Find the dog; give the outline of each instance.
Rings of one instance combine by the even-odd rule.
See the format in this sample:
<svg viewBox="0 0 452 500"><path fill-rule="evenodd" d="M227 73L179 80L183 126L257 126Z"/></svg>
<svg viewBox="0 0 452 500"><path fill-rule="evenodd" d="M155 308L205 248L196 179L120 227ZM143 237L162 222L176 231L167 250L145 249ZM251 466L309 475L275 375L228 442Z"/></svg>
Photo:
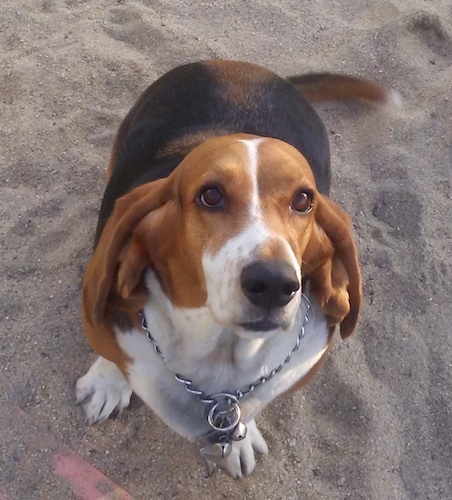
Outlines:
<svg viewBox="0 0 452 500"><path fill-rule="evenodd" d="M268 447L254 419L272 399L305 385L321 368L338 324L343 340L355 331L361 303L361 275L350 217L328 197L330 186L330 157L327 131L310 103L327 99L360 99L378 103L395 103L396 93L376 83L352 77L323 73L282 78L262 67L249 63L217 60L194 63L175 68L154 82L140 97L119 127L108 167L108 182L101 206L93 252L83 280L82 315L89 343L100 356L76 384L76 400L83 405L88 424L98 423L127 407L133 391L172 429L198 444L212 471L216 463L236 478L252 473L256 465L255 453L268 453Z"/></svg>

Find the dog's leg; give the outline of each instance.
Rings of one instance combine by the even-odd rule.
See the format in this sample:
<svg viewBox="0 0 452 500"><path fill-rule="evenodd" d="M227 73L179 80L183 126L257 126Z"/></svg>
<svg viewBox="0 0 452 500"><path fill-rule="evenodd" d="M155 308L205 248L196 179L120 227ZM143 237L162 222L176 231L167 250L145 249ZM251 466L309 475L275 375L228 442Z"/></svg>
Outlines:
<svg viewBox="0 0 452 500"><path fill-rule="evenodd" d="M115 364L100 356L93 364L85 375L78 379L76 383L76 403L82 405L89 425L102 422L114 413L119 413L129 405L132 392L132 388L124 376Z"/></svg>
<svg viewBox="0 0 452 500"><path fill-rule="evenodd" d="M235 478L241 478L252 473L256 464L255 453L264 454L268 454L268 447L266 442L259 430L254 419L247 422L247 433L246 438L241 441L233 441L231 454L220 462L220 466L228 471L231 476Z"/></svg>

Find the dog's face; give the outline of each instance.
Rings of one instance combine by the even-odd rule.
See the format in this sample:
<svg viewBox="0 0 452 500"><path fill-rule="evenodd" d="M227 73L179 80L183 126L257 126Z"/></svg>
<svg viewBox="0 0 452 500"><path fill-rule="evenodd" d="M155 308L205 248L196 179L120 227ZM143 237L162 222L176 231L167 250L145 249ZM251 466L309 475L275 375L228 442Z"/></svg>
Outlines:
<svg viewBox="0 0 452 500"><path fill-rule="evenodd" d="M317 191L312 171L306 160L296 149L279 140L245 135L237 135L212 139L195 148L167 178L139 187L118 201L114 212L107 223L92 261L98 262L85 280L85 293L91 293L96 314L102 314L112 294L127 304L142 304L147 292L143 290L142 275L145 268L152 266L166 295L175 306L182 308L197 308L206 306L216 323L233 328L244 336L262 335L270 331L290 328L299 308L303 277L311 281L311 289L323 309L331 326L342 322L341 334L346 337L353 331L359 307L360 295L359 269L348 218L340 209Z"/></svg>
<svg viewBox="0 0 452 500"><path fill-rule="evenodd" d="M183 251L185 255L190 255L194 266L202 270L199 274L199 288L205 290L205 302L216 322L243 332L263 332L290 327L298 310L301 291L301 269L302 257L312 231L317 192L311 170L305 159L295 150L283 142L271 139L234 137L211 141L205 144L182 164L181 185L182 226L193 232L194 241L190 241ZM185 267L182 260L178 275L182 275ZM180 247L188 242L184 237Z"/></svg>

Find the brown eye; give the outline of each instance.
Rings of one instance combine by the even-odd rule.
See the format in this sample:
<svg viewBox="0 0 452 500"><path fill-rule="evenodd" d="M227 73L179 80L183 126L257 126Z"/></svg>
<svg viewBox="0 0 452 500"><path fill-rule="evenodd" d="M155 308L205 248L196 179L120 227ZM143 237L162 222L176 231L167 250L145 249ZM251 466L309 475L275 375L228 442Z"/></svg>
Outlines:
<svg viewBox="0 0 452 500"><path fill-rule="evenodd" d="M313 200L312 193L308 191L300 190L294 195L291 205L291 209L299 213L305 214L309 213L312 209L313 205Z"/></svg>
<svg viewBox="0 0 452 500"><path fill-rule="evenodd" d="M201 192L199 196L199 200L204 207L212 208L216 208L224 206L224 197L220 189L216 187L207 187L209 188L204 188Z"/></svg>

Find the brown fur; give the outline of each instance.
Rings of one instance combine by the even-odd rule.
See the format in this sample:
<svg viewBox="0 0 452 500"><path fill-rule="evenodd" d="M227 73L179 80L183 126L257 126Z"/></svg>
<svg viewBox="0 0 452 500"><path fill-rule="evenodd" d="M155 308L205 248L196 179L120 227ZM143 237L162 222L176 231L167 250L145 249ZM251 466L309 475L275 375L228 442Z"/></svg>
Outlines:
<svg viewBox="0 0 452 500"><path fill-rule="evenodd" d="M305 276L310 280L312 292L327 316L329 327L340 323L340 330L343 340L351 335L356 327L361 301L361 277L356 246L353 239L351 221L345 212L327 198L321 195L321 202L318 206L316 213L317 226L313 232L303 260L305 264Z"/></svg>
<svg viewBox="0 0 452 500"><path fill-rule="evenodd" d="M142 273L149 265L153 267L166 294L175 306L191 308L203 306L207 298L200 257L207 252L216 252L233 236L239 233L246 222L243 216L251 187L245 173L244 157L245 147L236 139L248 139L254 136L239 135L217 138L207 141L190 153L170 176L144 185L133 190L118 201L105 227L85 275L83 293L83 318L91 345L102 356L114 362L123 369L127 363L116 341L112 326L112 315L115 310L125 311L130 318L137 317L147 298L147 292L142 281ZM327 316L329 327L341 323L341 334L344 339L355 329L361 298L360 272L349 217L336 205L317 191L309 165L299 152L281 141L266 138L259 152L259 194L267 222L274 231L290 244L301 265L304 276L310 280L312 291ZM213 180L224 185L230 198L224 210L206 211L195 202L199 189ZM291 213L289 207L295 188L308 188L314 192L314 208L310 214L298 215ZM271 242L269 247L263 250L263 256L271 259L278 255L278 246ZM286 180L287 186L278 182L282 177Z"/></svg>

